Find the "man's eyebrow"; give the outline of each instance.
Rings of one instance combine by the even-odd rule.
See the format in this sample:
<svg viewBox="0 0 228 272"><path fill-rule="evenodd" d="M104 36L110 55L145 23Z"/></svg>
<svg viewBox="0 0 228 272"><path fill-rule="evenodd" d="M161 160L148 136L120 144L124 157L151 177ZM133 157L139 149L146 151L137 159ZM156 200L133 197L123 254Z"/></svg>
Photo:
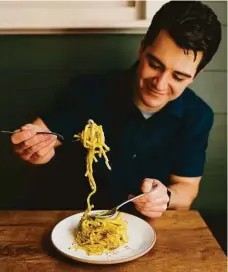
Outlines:
<svg viewBox="0 0 228 272"><path fill-rule="evenodd" d="M150 53L147 52L146 54L149 60L157 62L159 64L164 68L165 68L165 65L156 57ZM178 71L174 71L174 73L180 75L184 76L188 78L192 78L192 75L188 74L184 72Z"/></svg>
<svg viewBox="0 0 228 272"><path fill-rule="evenodd" d="M175 74L178 74L184 76L188 78L192 78L193 77L189 74L179 71L174 71Z"/></svg>
<svg viewBox="0 0 228 272"><path fill-rule="evenodd" d="M150 53L147 52L146 54L149 60L154 61L155 61L161 65L161 66L165 68L165 65L156 57Z"/></svg>

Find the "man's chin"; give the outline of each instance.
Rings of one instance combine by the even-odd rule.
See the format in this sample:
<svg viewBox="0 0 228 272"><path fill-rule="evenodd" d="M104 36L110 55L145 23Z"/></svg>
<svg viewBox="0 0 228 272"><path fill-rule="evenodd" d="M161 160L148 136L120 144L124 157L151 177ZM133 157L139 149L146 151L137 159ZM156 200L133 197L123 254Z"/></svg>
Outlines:
<svg viewBox="0 0 228 272"><path fill-rule="evenodd" d="M159 100L155 101L157 100L150 101L152 100L143 99L142 101L143 103L146 107L151 109L152 111L152 109L157 110L161 109L166 103L164 102L166 101L157 101Z"/></svg>

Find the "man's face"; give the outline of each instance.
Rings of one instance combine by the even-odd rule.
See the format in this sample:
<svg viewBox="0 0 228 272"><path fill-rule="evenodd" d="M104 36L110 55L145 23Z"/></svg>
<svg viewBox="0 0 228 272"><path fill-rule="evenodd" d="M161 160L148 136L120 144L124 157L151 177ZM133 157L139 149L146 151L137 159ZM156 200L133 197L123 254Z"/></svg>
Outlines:
<svg viewBox="0 0 228 272"><path fill-rule="evenodd" d="M197 52L197 56L194 61L194 52L189 50L186 54L183 49L176 45L176 44L166 31L162 30L154 41L152 45L146 47L144 50L140 49L139 54L139 64L137 72L137 85L134 100L135 104L142 110L149 111L155 111L159 110L163 107L170 101L175 99L181 95L184 90L192 81L196 73L199 64L203 56L202 52Z"/></svg>

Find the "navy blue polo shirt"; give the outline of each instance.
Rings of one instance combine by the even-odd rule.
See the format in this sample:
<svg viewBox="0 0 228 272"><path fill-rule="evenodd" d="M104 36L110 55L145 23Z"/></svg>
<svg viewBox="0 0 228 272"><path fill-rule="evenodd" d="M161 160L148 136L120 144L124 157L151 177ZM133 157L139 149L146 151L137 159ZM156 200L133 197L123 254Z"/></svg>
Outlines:
<svg viewBox="0 0 228 272"><path fill-rule="evenodd" d="M41 117L50 130L63 134L66 140L63 144L79 145L78 150L81 154L81 159L85 160L85 151L80 142L71 143L74 134L81 132L90 118L103 127L107 144L111 151L107 153L112 170L107 169L102 158L98 163L94 163L94 175L98 186L105 186L108 195L114 204L126 199L129 193L139 192L141 182L145 178L156 178L168 186L170 174L187 177L195 177L202 176L203 172L209 133L213 122L213 113L210 107L190 89L186 88L180 97L170 102L163 108L148 119L144 118L141 112L132 101L133 90L132 86L135 72L135 67L127 71L116 74L88 76L79 77L71 82L70 88L52 114ZM86 169L76 169L84 175Z"/></svg>

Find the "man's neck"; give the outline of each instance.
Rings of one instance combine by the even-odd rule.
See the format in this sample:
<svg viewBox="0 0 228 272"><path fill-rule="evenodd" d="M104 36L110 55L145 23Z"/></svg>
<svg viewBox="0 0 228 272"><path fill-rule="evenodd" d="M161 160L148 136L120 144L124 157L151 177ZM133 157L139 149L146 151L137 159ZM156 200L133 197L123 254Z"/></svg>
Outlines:
<svg viewBox="0 0 228 272"><path fill-rule="evenodd" d="M158 111L163 108L163 106L155 107L149 107L143 103L141 99L140 99L137 91L135 89L134 91L133 98L133 102L140 111L150 113L154 113Z"/></svg>

